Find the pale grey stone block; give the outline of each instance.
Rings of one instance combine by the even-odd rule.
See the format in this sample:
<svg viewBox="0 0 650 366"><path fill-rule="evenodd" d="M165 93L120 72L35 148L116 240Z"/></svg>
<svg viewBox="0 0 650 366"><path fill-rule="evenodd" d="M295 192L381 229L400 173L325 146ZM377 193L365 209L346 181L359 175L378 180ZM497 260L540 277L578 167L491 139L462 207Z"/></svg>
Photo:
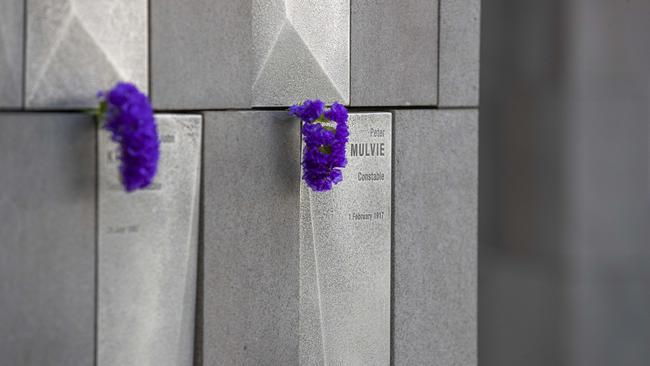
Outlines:
<svg viewBox="0 0 650 366"><path fill-rule="evenodd" d="M440 8L439 83L439 106L478 106L479 96L479 65L480 43L480 0L440 0Z"/></svg>
<svg viewBox="0 0 650 366"><path fill-rule="evenodd" d="M97 105L96 92L112 87L118 80L130 81L146 92L148 88L148 20L147 0L104 0L90 1L68 0L27 0L27 24L25 104L27 108L49 109L56 108L89 108Z"/></svg>
<svg viewBox="0 0 650 366"><path fill-rule="evenodd" d="M344 180L327 192L314 192L303 182L300 188L300 327L294 331L300 332L300 365L390 365L390 309L391 261L391 113L362 113L349 115L350 139L348 149L348 164L344 170Z"/></svg>
<svg viewBox="0 0 650 366"><path fill-rule="evenodd" d="M153 365L193 366L194 323L196 290L201 139L201 115L156 115L161 142L158 172L153 184L147 189L126 193L120 182L117 155L120 149L111 139L108 131L100 131L98 139L99 152L98 219L98 365Z"/></svg>
<svg viewBox="0 0 650 366"><path fill-rule="evenodd" d="M408 0L404 1L384 0L352 0L351 19L351 104L357 106L435 105L437 100L438 46L438 0Z"/></svg>
<svg viewBox="0 0 650 366"><path fill-rule="evenodd" d="M253 0L252 17L253 46L254 52L253 106L265 106L290 105L308 98L318 98L330 103L336 100L345 103L349 100L350 68L350 0Z"/></svg>
<svg viewBox="0 0 650 366"><path fill-rule="evenodd" d="M297 365L299 352L298 328L299 324L299 222L300 145L299 123L282 111L274 112L209 112L204 115L205 129L204 145L203 260L203 318L202 331L203 365Z"/></svg>
<svg viewBox="0 0 650 366"><path fill-rule="evenodd" d="M3 0L0 5L0 108L18 108L22 107L23 82L23 60L24 0Z"/></svg>
<svg viewBox="0 0 650 366"><path fill-rule="evenodd" d="M152 71L151 80L153 105L158 109L194 109L245 108L251 106L252 65L251 2L238 0L192 0L180 2L175 0L156 0L151 2L152 56Z"/></svg>
<svg viewBox="0 0 650 366"><path fill-rule="evenodd" d="M95 124L91 118L80 114L20 114L0 113L0 170L0 245L0 352L2 364L29 366L85 366L94 364L95 281L95 141L96 133Z"/></svg>
<svg viewBox="0 0 650 366"><path fill-rule="evenodd" d="M477 184L478 112L474 110L402 110L394 112L394 170L394 276L393 309L394 319L393 338L394 365L476 365L477 221Z"/></svg>

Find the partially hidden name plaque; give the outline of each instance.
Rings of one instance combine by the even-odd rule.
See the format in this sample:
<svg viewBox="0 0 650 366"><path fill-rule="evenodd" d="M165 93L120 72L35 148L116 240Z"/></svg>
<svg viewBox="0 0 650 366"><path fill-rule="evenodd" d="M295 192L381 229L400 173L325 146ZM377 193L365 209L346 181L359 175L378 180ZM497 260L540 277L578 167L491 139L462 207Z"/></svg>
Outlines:
<svg viewBox="0 0 650 366"><path fill-rule="evenodd" d="M156 115L160 140L160 158L157 176L148 188L127 194L121 185L118 170L118 146L110 140L110 134L102 129L99 133L98 166L99 171L98 284L98 366L149 365L190 366L193 362L193 354L197 258L200 167L202 120L200 115Z"/></svg>
<svg viewBox="0 0 650 366"><path fill-rule="evenodd" d="M348 164L344 171L344 180L328 192L313 192L303 182L300 189L300 296L299 343L300 365L390 365L391 222L391 131L392 117L390 113L360 113L349 115L350 140L347 150Z"/></svg>

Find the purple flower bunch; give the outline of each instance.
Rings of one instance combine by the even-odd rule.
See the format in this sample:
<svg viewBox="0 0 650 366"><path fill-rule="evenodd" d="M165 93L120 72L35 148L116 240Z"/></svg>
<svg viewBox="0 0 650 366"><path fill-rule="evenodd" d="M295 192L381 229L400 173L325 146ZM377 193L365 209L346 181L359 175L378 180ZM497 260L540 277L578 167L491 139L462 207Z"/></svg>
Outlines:
<svg viewBox="0 0 650 366"><path fill-rule="evenodd" d="M345 106L336 102L328 110L324 110L325 104L319 100L305 100L302 104L290 106L290 114L302 120L302 133L304 144L302 165L303 169L303 179L310 188L315 191L327 191L332 189L333 185L342 181L343 177L341 169L347 165L346 152L346 146L349 134L348 125L348 112ZM334 122L336 127L332 126Z"/></svg>
<svg viewBox="0 0 650 366"><path fill-rule="evenodd" d="M105 118L104 128L112 133L111 139L120 145L120 171L125 191L130 192L150 186L156 174L159 157L159 141L156 123L151 105L146 95L139 91L135 85L125 82L118 82L111 90L104 92L99 92L100 104L99 115Z"/></svg>

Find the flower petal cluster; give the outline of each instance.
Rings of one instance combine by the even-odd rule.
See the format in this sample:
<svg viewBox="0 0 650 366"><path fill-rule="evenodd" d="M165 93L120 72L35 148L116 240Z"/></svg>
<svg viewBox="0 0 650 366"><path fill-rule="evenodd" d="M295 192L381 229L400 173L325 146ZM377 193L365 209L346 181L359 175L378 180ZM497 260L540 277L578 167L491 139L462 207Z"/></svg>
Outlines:
<svg viewBox="0 0 650 366"><path fill-rule="evenodd" d="M303 179L313 191L327 191L332 189L333 185L342 181L343 177L342 169L347 165L346 152L346 146L349 134L347 122L348 118L348 111L342 104L334 103L329 110L324 111L324 103L319 100L306 100L303 104L290 107L290 113L303 121L302 132L304 143L302 166L303 166ZM335 123L336 127L331 126L331 122Z"/></svg>
<svg viewBox="0 0 650 366"><path fill-rule="evenodd" d="M106 92L100 92L101 104L100 110L105 110L105 123L104 128L112 133L111 139L120 145L120 171L124 187L127 192L131 192L135 190L145 188L151 184L156 174L159 157L159 141L156 123L151 105L146 95L140 92L135 85L125 82L119 82L115 87Z"/></svg>

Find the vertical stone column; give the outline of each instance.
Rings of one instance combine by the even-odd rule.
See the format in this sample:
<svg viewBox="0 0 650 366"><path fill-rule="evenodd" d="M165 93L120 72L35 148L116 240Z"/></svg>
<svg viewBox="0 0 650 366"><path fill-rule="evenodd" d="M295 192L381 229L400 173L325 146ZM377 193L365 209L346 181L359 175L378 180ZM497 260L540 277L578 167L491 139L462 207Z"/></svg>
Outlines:
<svg viewBox="0 0 650 366"><path fill-rule="evenodd" d="M21 108L23 103L23 61L24 16L25 0L4 0L0 4L0 109L8 108L13 109Z"/></svg>
<svg viewBox="0 0 650 366"><path fill-rule="evenodd" d="M394 168L393 315L393 364L397 366L410 365L476 365L477 239L478 112L474 110L400 110L394 112Z"/></svg>
<svg viewBox="0 0 650 366"><path fill-rule="evenodd" d="M147 189L126 193L119 179L118 145L110 141L110 133L103 130L99 132L98 239L98 360L98 366L124 365L191 366L193 362L199 216L199 194L202 124L200 115L180 115L158 114L156 118L160 141L160 159L156 179Z"/></svg>
<svg viewBox="0 0 650 366"><path fill-rule="evenodd" d="M92 365L94 361L95 319L95 170L96 129L93 118L79 114L19 113L0 113L0 166L3 172L0 176L0 294L0 352L3 364L33 366L41 365L64 366L81 366Z"/></svg>

